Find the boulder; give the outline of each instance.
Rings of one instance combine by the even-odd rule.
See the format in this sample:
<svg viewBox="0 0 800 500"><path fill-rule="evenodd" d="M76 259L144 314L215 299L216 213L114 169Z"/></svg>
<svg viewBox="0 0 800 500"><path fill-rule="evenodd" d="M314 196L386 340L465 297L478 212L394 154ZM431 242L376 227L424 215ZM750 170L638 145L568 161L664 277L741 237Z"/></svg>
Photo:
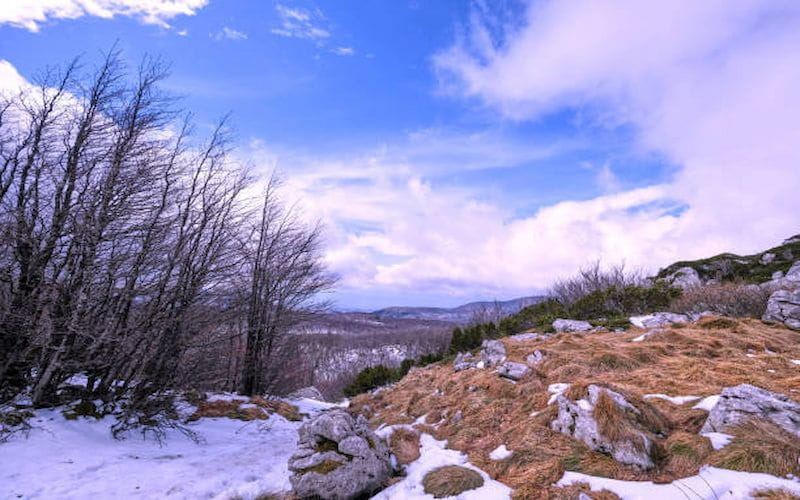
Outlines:
<svg viewBox="0 0 800 500"><path fill-rule="evenodd" d="M790 399L784 395L772 392L747 384L742 384L737 386L724 388L717 402L712 408L701 432L724 432L726 428L756 418L767 420L800 438L800 404Z"/></svg>
<svg viewBox="0 0 800 500"><path fill-rule="evenodd" d="M773 321L783 323L789 328L800 329L800 289L794 291L784 290L779 290L773 293L769 298L766 311L761 319L767 321Z"/></svg>
<svg viewBox="0 0 800 500"><path fill-rule="evenodd" d="M592 384L588 386L584 398L574 401L562 394L557 396L558 414L551 424L551 429L581 441L593 450L609 454L620 463L643 469L649 469L655 466L655 459L657 452L656 438L667 430L667 420L654 408L644 403L639 403L649 407L643 410L632 404L620 393L610 388Z"/></svg>
<svg viewBox="0 0 800 500"><path fill-rule="evenodd" d="M532 341L545 340L551 337L550 335L542 333L527 332L509 336L508 339L512 341L520 341L518 342L527 341Z"/></svg>
<svg viewBox="0 0 800 500"><path fill-rule="evenodd" d="M656 328L669 325L675 323L689 323L689 318L687 315L668 312L657 312L652 314L640 316L636 316L629 318L631 324L640 328Z"/></svg>
<svg viewBox="0 0 800 500"><path fill-rule="evenodd" d="M796 261L785 274L777 270L772 276L772 280L762 283L760 286L767 289L791 289L800 288L800 261Z"/></svg>
<svg viewBox="0 0 800 500"><path fill-rule="evenodd" d="M673 286L682 289L686 289L703 284L698 272L694 269L690 267L682 267L677 270L665 278L666 281Z"/></svg>
<svg viewBox="0 0 800 500"><path fill-rule="evenodd" d="M392 472L389 450L387 444L370 430L364 417L360 416L356 419L342 409L337 408L322 413L305 423L299 430L298 449L290 459L288 466L292 474L290 479L295 495L301 498L347 499L367 495L379 489Z"/></svg>
<svg viewBox="0 0 800 500"><path fill-rule="evenodd" d="M517 381L523 378L530 370L528 366L521 363L507 361L501 364L497 370L497 371L500 376L512 380Z"/></svg>
<svg viewBox="0 0 800 500"><path fill-rule="evenodd" d="M526 362L530 365L534 366L544 361L545 356L543 352L539 350L535 350L533 353L529 354L526 358Z"/></svg>
<svg viewBox="0 0 800 500"><path fill-rule="evenodd" d="M321 392L314 386L308 386L294 391L290 393L287 397L290 399L311 399L321 401L325 401L325 399Z"/></svg>
<svg viewBox="0 0 800 500"><path fill-rule="evenodd" d="M556 319L552 325L555 331L560 333L565 332L577 332L588 331L593 328L591 324L586 321L566 319Z"/></svg>
<svg viewBox="0 0 800 500"><path fill-rule="evenodd" d="M470 353L458 353L453 363L454 371L458 372L461 371L473 368L476 368L479 361L477 358Z"/></svg>
<svg viewBox="0 0 800 500"><path fill-rule="evenodd" d="M498 340L484 340L482 344L482 348L480 352L480 357L485 367L489 367L497 365L506 360L506 350L504 344Z"/></svg>
<svg viewBox="0 0 800 500"><path fill-rule="evenodd" d="M761 255L760 262L763 266L769 264L774 261L777 256L774 253L768 252Z"/></svg>

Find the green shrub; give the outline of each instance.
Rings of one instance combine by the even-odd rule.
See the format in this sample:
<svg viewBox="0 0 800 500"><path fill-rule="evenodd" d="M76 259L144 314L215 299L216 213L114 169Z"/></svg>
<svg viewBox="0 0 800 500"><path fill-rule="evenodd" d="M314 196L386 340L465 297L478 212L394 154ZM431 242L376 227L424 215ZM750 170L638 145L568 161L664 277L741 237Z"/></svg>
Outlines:
<svg viewBox="0 0 800 500"><path fill-rule="evenodd" d="M391 368L381 365L366 368L357 374L354 380L344 388L343 392L345 396L350 397L370 391L381 386L396 382L403 378L410 370L414 366L425 366L442 360L444 356L440 353L431 353L422 356L418 360L408 359L403 360L399 367L395 368Z"/></svg>

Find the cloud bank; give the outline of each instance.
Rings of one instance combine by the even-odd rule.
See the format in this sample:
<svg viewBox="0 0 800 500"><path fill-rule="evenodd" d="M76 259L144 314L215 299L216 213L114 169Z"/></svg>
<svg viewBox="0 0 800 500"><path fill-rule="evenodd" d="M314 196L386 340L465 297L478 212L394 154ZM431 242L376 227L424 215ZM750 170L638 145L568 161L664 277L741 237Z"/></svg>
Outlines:
<svg viewBox="0 0 800 500"><path fill-rule="evenodd" d="M8 24L35 32L39 31L41 25L51 19L75 19L85 16L92 16L104 18L112 18L116 16L133 17L147 24L169 27L168 20L181 15L193 15L208 3L208 0L28 0L24 1L14 0L0 1L0 24Z"/></svg>

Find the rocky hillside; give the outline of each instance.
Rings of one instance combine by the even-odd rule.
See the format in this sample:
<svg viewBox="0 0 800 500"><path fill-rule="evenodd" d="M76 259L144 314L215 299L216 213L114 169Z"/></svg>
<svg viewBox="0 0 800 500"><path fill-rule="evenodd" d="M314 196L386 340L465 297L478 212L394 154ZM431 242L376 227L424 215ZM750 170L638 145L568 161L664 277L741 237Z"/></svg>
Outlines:
<svg viewBox="0 0 800 500"><path fill-rule="evenodd" d="M748 283L758 284L783 277L790 269L796 260L800 260L800 235L796 235L787 239L780 245L756 254L742 256L730 253L725 253L708 258L690 261L679 261L663 269L657 274L656 278L663 279L674 275L682 269L689 268L695 271L700 279L705 282L712 280L719 282L739 280Z"/></svg>
<svg viewBox="0 0 800 500"><path fill-rule="evenodd" d="M353 399L350 410L367 416L373 428L399 427L446 442L448 447L465 454L473 466L513 489L513 498L579 498L580 491L596 490L587 498L644 498L630 493L647 481L654 482L638 493L662 493L664 498L681 498L681 485L704 488L688 498L750 498L755 490L788 489L800 494L800 484L783 478L800 475L800 332L757 320L707 316L694 322L671 324L663 317L657 327L631 328L623 332L578 331L549 334L523 334L485 342L483 350L465 365L455 366L451 361L413 370L396 385ZM797 498L788 494L763 498Z"/></svg>

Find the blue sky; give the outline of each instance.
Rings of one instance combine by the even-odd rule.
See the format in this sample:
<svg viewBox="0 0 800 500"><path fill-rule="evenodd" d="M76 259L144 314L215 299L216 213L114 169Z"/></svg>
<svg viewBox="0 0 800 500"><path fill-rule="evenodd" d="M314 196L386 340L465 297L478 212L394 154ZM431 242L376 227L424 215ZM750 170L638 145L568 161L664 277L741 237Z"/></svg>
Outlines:
<svg viewBox="0 0 800 500"><path fill-rule="evenodd" d="M7 0L0 8L0 87L35 78L37 71L81 55L88 66L116 42L132 65L146 54L161 56L173 68L165 88L183 97L183 105L194 112L201 129L230 111L241 156L266 176L276 165L285 179L285 198L299 201L308 218L325 222L329 266L343 277L334 298L339 307L367 309L391 305L455 305L469 300L505 298L539 292L554 280L591 261L622 262L652 270L676 260L725 251L755 252L798 232L798 153L788 146L800 139L792 108L800 104L798 32L800 13L793 2L676 2L648 7L634 1L618 2L344 1L327 2L192 0L149 2L142 0Z"/></svg>

